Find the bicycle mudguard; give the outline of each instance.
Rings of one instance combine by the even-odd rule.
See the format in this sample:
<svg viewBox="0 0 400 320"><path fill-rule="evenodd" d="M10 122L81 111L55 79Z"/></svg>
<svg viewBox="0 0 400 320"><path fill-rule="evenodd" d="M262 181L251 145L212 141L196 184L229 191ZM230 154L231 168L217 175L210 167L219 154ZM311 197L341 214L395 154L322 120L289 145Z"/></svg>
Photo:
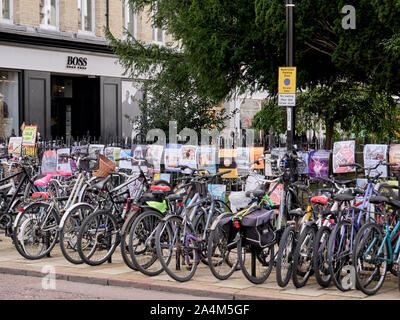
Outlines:
<svg viewBox="0 0 400 320"><path fill-rule="evenodd" d="M127 215L123 224L120 231L120 235L123 235L125 233L126 229L130 223L130 220L133 219L132 217L137 215L139 213L140 209L138 210L134 210L132 211Z"/></svg>
<svg viewBox="0 0 400 320"><path fill-rule="evenodd" d="M69 215L69 214L71 211L72 210L79 205L83 205L82 204L86 205L92 209L94 212L94 207L87 203L83 202L79 202L75 204L67 209L66 211L62 216L59 226L59 230L61 230L63 227L65 222Z"/></svg>
<svg viewBox="0 0 400 320"><path fill-rule="evenodd" d="M166 216L160 221L166 222L165 221L171 217L175 217L181 220L182 222L183 220L184 219L180 216L178 216L174 214L170 214Z"/></svg>

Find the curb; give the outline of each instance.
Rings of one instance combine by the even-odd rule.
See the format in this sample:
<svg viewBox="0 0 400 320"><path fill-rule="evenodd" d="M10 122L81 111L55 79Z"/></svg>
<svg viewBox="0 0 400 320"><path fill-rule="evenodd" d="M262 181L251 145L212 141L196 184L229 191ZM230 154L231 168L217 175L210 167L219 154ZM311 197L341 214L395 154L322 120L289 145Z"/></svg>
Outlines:
<svg viewBox="0 0 400 320"><path fill-rule="evenodd" d="M106 278L105 277L87 276L64 273L56 273L56 279L87 284L92 284L130 288L136 288L141 289L175 293L180 294L188 294L200 297L207 297L225 300L283 300L276 297L262 297L259 295L253 295L240 292L219 292L205 289L195 288L179 287L178 285L153 283L142 280ZM18 275L36 277L44 277L43 273L39 271L26 269L5 267L0 267L0 273L3 274Z"/></svg>

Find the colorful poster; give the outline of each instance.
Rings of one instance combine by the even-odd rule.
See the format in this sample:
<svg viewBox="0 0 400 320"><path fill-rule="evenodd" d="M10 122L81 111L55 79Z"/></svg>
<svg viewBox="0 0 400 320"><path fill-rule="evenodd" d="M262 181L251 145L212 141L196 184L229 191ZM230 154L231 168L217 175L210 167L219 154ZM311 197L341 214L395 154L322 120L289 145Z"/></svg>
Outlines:
<svg viewBox="0 0 400 320"><path fill-rule="evenodd" d="M197 153L197 157L198 169L201 170L206 170L210 173L216 173L216 147L211 145L203 145L205 146L200 146Z"/></svg>
<svg viewBox="0 0 400 320"><path fill-rule="evenodd" d="M58 149L57 152L57 171L72 172L70 161L70 158L63 155L70 155L70 149L68 148L64 148L62 149Z"/></svg>
<svg viewBox="0 0 400 320"><path fill-rule="evenodd" d="M250 149L250 160L251 162L255 161L264 155L264 148L262 147L253 147L251 148ZM263 160L259 162L259 164L256 163L253 168L256 169L264 169L264 162Z"/></svg>
<svg viewBox="0 0 400 320"><path fill-rule="evenodd" d="M326 150L318 150L310 152L309 156L308 165L308 174L312 177L323 177L328 178L329 172L329 164L330 152Z"/></svg>
<svg viewBox="0 0 400 320"><path fill-rule="evenodd" d="M42 174L55 174L57 170L57 154L56 150L48 150L43 153L41 170L42 172Z"/></svg>
<svg viewBox="0 0 400 320"><path fill-rule="evenodd" d="M368 183L368 179L357 178L356 183L356 187L361 189L366 190L366 188ZM355 202L356 204L363 201L363 196L359 196L355 198Z"/></svg>
<svg viewBox="0 0 400 320"><path fill-rule="evenodd" d="M389 168L393 171L398 171L396 170L400 169L400 144L392 144L391 146L390 144L389 155L389 162L398 164L399 165L395 166Z"/></svg>
<svg viewBox="0 0 400 320"><path fill-rule="evenodd" d="M237 166L235 159L236 155L236 150L232 149L220 149L219 152L219 163L218 172L221 172L232 171L222 176L222 178L236 178L238 177Z"/></svg>
<svg viewBox="0 0 400 320"><path fill-rule="evenodd" d="M250 155L250 149L248 148L238 147L236 150L236 158L235 158L237 165L238 170L241 171L247 170L249 169Z"/></svg>
<svg viewBox="0 0 400 320"><path fill-rule="evenodd" d="M375 167L381 160L386 160L387 158L387 151L388 145L368 144L364 146L364 167L367 168ZM380 177L385 178L388 176L387 168L388 167L384 165L380 165L376 170L371 171L370 175L372 176L370 177L374 177L380 174L381 173ZM369 173L366 170L365 174Z"/></svg>
<svg viewBox="0 0 400 320"><path fill-rule="evenodd" d="M196 146L188 145L184 145L180 150L179 164L183 166L187 166L192 169L197 169L197 165L196 156L198 147ZM191 173L191 169L186 169L185 168L184 173Z"/></svg>
<svg viewBox="0 0 400 320"><path fill-rule="evenodd" d="M308 159L309 155L308 152L297 152L300 161L298 161L298 173L301 174L308 174Z"/></svg>
<svg viewBox="0 0 400 320"><path fill-rule="evenodd" d="M163 146L159 145L148 145L146 151L146 159L148 167L148 171L151 172L155 173L159 173L161 168L161 161L164 148Z"/></svg>
<svg viewBox="0 0 400 320"><path fill-rule="evenodd" d="M272 202L274 202L275 205L280 205L282 194L283 188L283 184L279 184L271 194L269 194L269 196ZM269 191L272 190L276 183L277 182L274 182L270 184Z"/></svg>
<svg viewBox="0 0 400 320"><path fill-rule="evenodd" d="M180 150L182 146L181 144L167 144L165 152L164 162L166 171L171 171L180 172L181 170L179 167L179 162Z"/></svg>
<svg viewBox="0 0 400 320"><path fill-rule="evenodd" d="M334 143L333 152L333 173L342 173L355 172L356 168L354 167L340 167L340 165L350 164L355 162L355 141L342 141Z"/></svg>
<svg viewBox="0 0 400 320"><path fill-rule="evenodd" d="M109 159L113 161L114 161L114 147L106 147L104 150L104 155Z"/></svg>
<svg viewBox="0 0 400 320"><path fill-rule="evenodd" d="M97 158L97 155L100 154L104 154L104 147L106 146L102 145L98 144L99 145L92 144L94 145L89 145L88 151L89 155L89 157L93 158Z"/></svg>
<svg viewBox="0 0 400 320"><path fill-rule="evenodd" d="M119 167L125 169L131 169L133 168L131 160L122 160L120 161L119 162ZM119 158L130 157L131 155L131 149L121 149Z"/></svg>
<svg viewBox="0 0 400 320"><path fill-rule="evenodd" d="M132 157L138 160L145 160L143 161L138 161L132 160L133 170L133 172L140 172L139 167L139 163L143 172L147 172L146 152L147 147L145 146L147 145L132 145Z"/></svg>
<svg viewBox="0 0 400 320"><path fill-rule="evenodd" d="M21 155L22 137L10 137L9 141L8 150L8 154L11 155L15 156L19 156Z"/></svg>
<svg viewBox="0 0 400 320"><path fill-rule="evenodd" d="M226 200L226 185L222 184L208 184L207 187L208 187L208 191L210 194L210 195L219 200L224 201Z"/></svg>
<svg viewBox="0 0 400 320"><path fill-rule="evenodd" d="M25 147L35 147L37 134L37 127L36 125L34 126L25 126L23 130L22 141L22 146Z"/></svg>

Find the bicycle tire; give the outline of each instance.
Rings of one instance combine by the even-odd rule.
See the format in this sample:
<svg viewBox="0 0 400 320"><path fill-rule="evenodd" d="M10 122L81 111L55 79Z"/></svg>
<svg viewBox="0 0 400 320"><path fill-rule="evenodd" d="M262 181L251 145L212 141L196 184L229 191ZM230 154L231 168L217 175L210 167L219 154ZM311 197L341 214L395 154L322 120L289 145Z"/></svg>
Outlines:
<svg viewBox="0 0 400 320"><path fill-rule="evenodd" d="M82 264L83 262L79 255L77 248L77 239L79 232L79 230L85 218L94 211L94 208L90 205L86 203L78 203L71 207L63 216L60 223L59 227L60 233L59 237L60 241L60 248L63 255L68 261L74 264Z"/></svg>
<svg viewBox="0 0 400 320"><path fill-rule="evenodd" d="M77 241L77 249L81 259L87 264L93 266L101 265L111 257L119 243L119 229L118 224L114 216L107 210L99 210L94 212L85 218L79 230ZM96 252L101 252L105 250L108 250L104 255L100 254L101 258L95 259Z"/></svg>
<svg viewBox="0 0 400 320"><path fill-rule="evenodd" d="M137 270L146 275L151 276L155 276L159 274L163 271L163 267L158 261L157 263L158 258L155 245L155 232L158 225L163 218L162 214L154 210L150 210L144 212L135 218L129 233L129 242L128 244L130 257ZM144 244L144 248L140 246Z"/></svg>
<svg viewBox="0 0 400 320"><path fill-rule="evenodd" d="M317 231L316 238L314 244L313 266L314 274L316 278L318 284L322 287L327 288L331 282L331 275L329 271L329 268L327 260L327 252L329 237L331 233L331 229L327 226L323 226Z"/></svg>
<svg viewBox="0 0 400 320"><path fill-rule="evenodd" d="M172 215L163 219L161 223L158 225L156 233L156 248L157 256L167 274L175 280L181 282L189 281L195 274L199 260L198 255L198 251L195 243L193 246L192 242L186 244L186 241L190 241L189 236L191 233L193 236L194 231L188 223L184 224L182 217ZM185 226L189 232L184 232Z"/></svg>
<svg viewBox="0 0 400 320"><path fill-rule="evenodd" d="M127 216L123 225L121 228L120 237L120 247L121 255L125 264L131 269L135 271L138 271L137 267L134 264L130 256L129 249L129 233L133 223L137 216L138 212L133 212L135 213L132 213Z"/></svg>
<svg viewBox="0 0 400 320"><path fill-rule="evenodd" d="M313 255L314 245L316 234L316 226L306 226L300 235L294 252L293 259L292 280L295 287L298 288L305 286L308 280L313 273L312 262Z"/></svg>
<svg viewBox="0 0 400 320"><path fill-rule="evenodd" d="M280 287L286 287L290 280L292 269L293 251L295 247L296 243L296 232L294 226L289 226L285 228L285 229L280 241L276 261L276 278L277 282ZM287 268L286 273L283 273L283 270Z"/></svg>

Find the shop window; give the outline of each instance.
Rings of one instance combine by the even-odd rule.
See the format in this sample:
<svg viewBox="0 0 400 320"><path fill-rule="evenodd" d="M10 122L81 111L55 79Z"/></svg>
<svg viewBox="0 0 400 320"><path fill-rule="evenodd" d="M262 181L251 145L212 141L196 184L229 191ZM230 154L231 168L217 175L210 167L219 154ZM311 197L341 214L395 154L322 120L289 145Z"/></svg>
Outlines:
<svg viewBox="0 0 400 320"><path fill-rule="evenodd" d="M7 138L13 134L18 135L19 133L19 93L18 72L0 71L0 138Z"/></svg>
<svg viewBox="0 0 400 320"><path fill-rule="evenodd" d="M79 13L78 18L78 27L80 32L83 32L94 33L95 29L95 5L94 0L78 0L78 9Z"/></svg>
<svg viewBox="0 0 400 320"><path fill-rule="evenodd" d="M0 22L8 22L8 23L12 22L12 16L13 0L0 0Z"/></svg>
<svg viewBox="0 0 400 320"><path fill-rule="evenodd" d="M124 26L136 39L137 37L137 14L131 9L127 0L124 3L123 7L124 21Z"/></svg>
<svg viewBox="0 0 400 320"><path fill-rule="evenodd" d="M55 29L58 28L58 0L41 0L40 3L40 18L41 24L39 25L43 28Z"/></svg>

